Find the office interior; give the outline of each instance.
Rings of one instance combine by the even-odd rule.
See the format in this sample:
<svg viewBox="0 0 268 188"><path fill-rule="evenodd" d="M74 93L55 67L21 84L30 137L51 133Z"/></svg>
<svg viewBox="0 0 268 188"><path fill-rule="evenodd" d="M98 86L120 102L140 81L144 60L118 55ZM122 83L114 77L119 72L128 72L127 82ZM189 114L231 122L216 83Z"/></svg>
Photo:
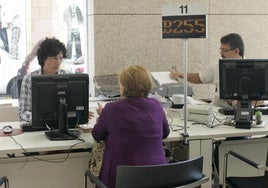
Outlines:
<svg viewBox="0 0 268 188"><path fill-rule="evenodd" d="M268 5L265 0L254 1L246 0L197 0L191 1L179 0L127 0L123 1L117 0L78 0L83 13L85 29L81 39L85 46L85 57L86 71L90 77L90 95L95 96L93 77L97 75L118 74L120 69L125 66L135 64L143 64L152 72L167 71L176 66L178 70L183 70L184 40L178 39L162 39L162 6L166 4L202 2L207 5L207 37L200 39L188 39L188 72L196 72L207 67L211 64L218 63L220 56L220 38L229 33L239 33L243 38L245 45L245 58L268 59L268 40L267 35L268 23ZM62 41L66 40L66 33L63 34L65 24L60 13L75 1L69 0L42 1L38 0L25 1L26 12L25 41L26 48L25 55L41 38L54 36ZM44 168L46 172L40 172L44 178L53 166L52 162L47 166L32 159L32 163L25 168L26 162L18 159L4 159L0 164L0 168L15 171L19 168L34 174L38 168ZM58 169L68 172L71 168L81 174L73 176L67 176L66 180L77 178L78 187L83 187L83 171L87 166L89 154L79 153L73 157L68 165L61 163ZM191 141L191 147L197 146L198 150L192 149L188 151L178 142L170 143L178 148L177 157L183 156L190 157L201 154L210 155L213 149L209 147L213 139L209 138ZM201 99L214 99L215 85L211 84L189 84L193 89L195 97ZM1 106L2 113L8 122L17 121L17 108ZM241 143L237 141L234 145L233 149L240 149L247 154L247 148L252 148L252 143ZM267 139L256 142L255 151L264 155ZM48 156L49 159L64 158L64 153L59 156L55 154ZM212 187L212 174L209 174L211 180L201 187ZM259 136L267 133L267 127L263 132L259 130L253 130ZM222 146L222 153L228 150L229 142ZM57 187L68 187L60 182L62 180L56 180ZM49 142L45 141L48 146L41 146L41 151L45 151L49 148ZM12 146L7 148L11 153L16 150ZM236 133L239 135L250 134L251 129L244 133ZM210 160L206 161L205 166L213 163L210 156ZM227 132L219 136L235 135ZM91 144L85 144L80 148L87 148ZM65 148L60 144L52 147ZM30 175L24 176L27 180L31 179ZM88 138L88 143L92 143L92 138ZM210 168L205 170L205 173L210 173ZM0 170L2 176L6 172ZM184 140L180 135L179 141ZM169 141L177 140L172 137ZM10 184L14 181L11 176ZM4 142L10 144L11 140ZM24 181L22 178L16 181ZM19 177L18 172L15 177ZM46 181L40 183L46 184Z"/></svg>

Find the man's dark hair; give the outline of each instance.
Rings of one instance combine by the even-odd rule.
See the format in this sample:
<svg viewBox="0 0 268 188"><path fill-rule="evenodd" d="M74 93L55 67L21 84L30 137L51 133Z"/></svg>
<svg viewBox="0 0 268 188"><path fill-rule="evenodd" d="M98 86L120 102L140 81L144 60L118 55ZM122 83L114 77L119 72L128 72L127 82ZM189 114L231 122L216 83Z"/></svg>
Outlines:
<svg viewBox="0 0 268 188"><path fill-rule="evenodd" d="M239 34L235 33L231 33L227 35L222 37L220 41L221 41L222 44L226 44L230 46L231 50L232 49L238 48L239 50L239 56L240 54L243 58L244 56L244 52L245 48L244 43L242 38Z"/></svg>
<svg viewBox="0 0 268 188"><path fill-rule="evenodd" d="M37 57L39 65L42 67L44 66L44 62L48 56L52 57L58 55L61 51L63 55L63 58L66 58L67 56L67 51L65 45L57 39L53 37L54 38L47 38L43 41L41 43L38 49L37 53Z"/></svg>

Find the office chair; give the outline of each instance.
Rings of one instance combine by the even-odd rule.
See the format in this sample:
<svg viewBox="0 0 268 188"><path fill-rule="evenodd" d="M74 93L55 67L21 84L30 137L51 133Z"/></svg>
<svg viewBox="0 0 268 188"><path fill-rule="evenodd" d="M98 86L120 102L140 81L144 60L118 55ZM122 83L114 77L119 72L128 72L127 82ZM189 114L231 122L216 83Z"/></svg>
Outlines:
<svg viewBox="0 0 268 188"><path fill-rule="evenodd" d="M4 176L0 178L0 185L1 187L4 183L5 187L5 188L9 188L9 182L7 177L5 176Z"/></svg>
<svg viewBox="0 0 268 188"><path fill-rule="evenodd" d="M227 153L226 152L224 162L223 181L223 188L227 187L236 188L268 188L268 149L267 147L266 164L267 165L263 165L256 163L253 161L231 150ZM249 165L259 170L260 170L264 171L264 175L262 176L242 177L234 176L227 177L228 160L228 156L231 155L236 158L238 159L242 162L244 162Z"/></svg>
<svg viewBox="0 0 268 188"><path fill-rule="evenodd" d="M18 79L17 82L18 98L20 97L20 92L22 83L22 79Z"/></svg>
<svg viewBox="0 0 268 188"><path fill-rule="evenodd" d="M185 161L178 162L161 165L156 165L134 166L117 166L116 183L116 188L124 188L128 187L135 188L169 188L173 187L190 188L198 187L207 182L210 179L202 173L203 161L203 157L201 156L196 158ZM89 171L86 171L85 176L85 188L87 188L87 177L100 188L106 188L107 186L105 185Z"/></svg>

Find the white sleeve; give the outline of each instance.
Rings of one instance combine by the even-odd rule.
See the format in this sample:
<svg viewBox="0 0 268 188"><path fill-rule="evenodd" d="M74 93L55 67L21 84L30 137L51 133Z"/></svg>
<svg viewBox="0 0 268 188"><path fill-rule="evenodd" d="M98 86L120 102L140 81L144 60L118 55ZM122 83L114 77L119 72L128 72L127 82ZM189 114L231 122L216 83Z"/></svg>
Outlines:
<svg viewBox="0 0 268 188"><path fill-rule="evenodd" d="M214 64L216 65L212 65L208 67L208 68L204 70L199 72L200 81L205 84L218 84L219 82L219 68L218 64Z"/></svg>

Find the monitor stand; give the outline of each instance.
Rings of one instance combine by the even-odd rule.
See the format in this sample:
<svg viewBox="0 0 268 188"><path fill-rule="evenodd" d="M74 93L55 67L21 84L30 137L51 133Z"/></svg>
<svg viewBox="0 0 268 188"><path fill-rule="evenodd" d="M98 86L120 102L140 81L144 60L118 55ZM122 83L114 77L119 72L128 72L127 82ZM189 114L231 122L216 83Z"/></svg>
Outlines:
<svg viewBox="0 0 268 188"><path fill-rule="evenodd" d="M59 128L60 129L56 130L46 131L45 133L46 137L50 140L73 140L79 138L80 134L80 131L78 130L68 130L68 123L67 108L67 104L65 103L60 103L58 106L59 124L58 122Z"/></svg>
<svg viewBox="0 0 268 188"><path fill-rule="evenodd" d="M238 128L249 129L251 128L252 120L252 101L250 100L240 100L239 102L238 100L237 109L235 115L235 127Z"/></svg>

